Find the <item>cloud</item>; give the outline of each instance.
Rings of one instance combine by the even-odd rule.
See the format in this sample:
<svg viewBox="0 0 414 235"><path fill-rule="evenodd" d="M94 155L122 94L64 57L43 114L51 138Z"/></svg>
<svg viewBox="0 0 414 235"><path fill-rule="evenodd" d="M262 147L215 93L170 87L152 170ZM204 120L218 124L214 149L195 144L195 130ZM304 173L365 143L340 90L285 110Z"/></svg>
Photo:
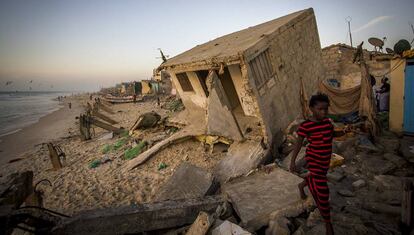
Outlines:
<svg viewBox="0 0 414 235"><path fill-rule="evenodd" d="M367 23L353 31L354 33L362 31L379 23L393 18L392 16L381 16L377 17L371 20Z"/></svg>

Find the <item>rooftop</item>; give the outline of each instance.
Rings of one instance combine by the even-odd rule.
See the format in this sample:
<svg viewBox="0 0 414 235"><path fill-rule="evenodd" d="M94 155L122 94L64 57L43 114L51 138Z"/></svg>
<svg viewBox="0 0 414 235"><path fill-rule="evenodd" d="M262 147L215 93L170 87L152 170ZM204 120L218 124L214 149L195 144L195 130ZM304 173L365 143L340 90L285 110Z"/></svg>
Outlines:
<svg viewBox="0 0 414 235"><path fill-rule="evenodd" d="M168 67L180 64L186 64L195 62L199 62L212 59L212 58L221 59L232 56L237 56L242 52L259 42L265 35L268 35L274 32L278 29L303 13L311 11L313 9L306 9L276 19L251 27L226 35L215 39L206 43L199 45L168 60L160 66L164 67Z"/></svg>

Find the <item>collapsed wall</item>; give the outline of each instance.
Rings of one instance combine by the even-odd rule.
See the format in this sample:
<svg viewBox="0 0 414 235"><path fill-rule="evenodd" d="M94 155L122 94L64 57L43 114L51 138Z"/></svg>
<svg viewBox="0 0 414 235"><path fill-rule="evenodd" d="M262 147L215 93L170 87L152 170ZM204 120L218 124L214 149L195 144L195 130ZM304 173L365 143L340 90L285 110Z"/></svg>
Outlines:
<svg viewBox="0 0 414 235"><path fill-rule="evenodd" d="M324 73L326 80L331 81L331 85L338 85L338 88L345 89L354 87L360 84L361 76L360 67L358 63L353 63L354 55L356 51L356 48L343 44L336 44L329 46L322 49L322 61L325 72ZM371 74L377 79L377 85L379 84L381 79L389 73L391 55L380 53L374 53L363 49L364 58L368 67L370 75Z"/></svg>
<svg viewBox="0 0 414 235"><path fill-rule="evenodd" d="M300 91L302 78L307 97L316 92L319 82L323 77L323 69L321 65L321 49L317 27L316 20L312 10L310 10L286 24L278 30L270 37L268 49L263 53L268 53L270 63L273 76L263 84L256 87L258 91L256 96L258 100L261 115L265 124L267 137L272 141L268 141L277 145L281 143L282 135L282 131L296 118L302 115L302 109ZM254 71L249 72L253 74L252 79L256 80L259 76L255 76ZM258 83L257 80L250 83ZM253 46L252 50L256 49ZM253 63L250 60L249 64Z"/></svg>

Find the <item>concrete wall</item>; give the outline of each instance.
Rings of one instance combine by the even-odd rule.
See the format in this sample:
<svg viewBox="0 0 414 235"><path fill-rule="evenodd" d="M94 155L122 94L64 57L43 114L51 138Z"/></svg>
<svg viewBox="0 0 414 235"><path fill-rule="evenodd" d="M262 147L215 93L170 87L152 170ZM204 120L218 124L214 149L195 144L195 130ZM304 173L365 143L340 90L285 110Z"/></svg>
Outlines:
<svg viewBox="0 0 414 235"><path fill-rule="evenodd" d="M252 92L249 92L248 79L243 77L243 76L240 65L229 65L228 68L238 96L240 102L245 115L248 116L256 116L254 111L255 109L252 94Z"/></svg>
<svg viewBox="0 0 414 235"><path fill-rule="evenodd" d="M404 93L405 71L404 73L405 67L405 59L400 59L398 58L391 61L391 68L394 68L395 66L401 64L397 67L390 73L390 88L391 86L390 95L390 102L389 123L389 128L391 131L399 133L403 131L403 126L404 104Z"/></svg>
<svg viewBox="0 0 414 235"><path fill-rule="evenodd" d="M255 86L253 74L248 65L250 84L253 87L258 101L261 117L264 123L266 136L269 143L280 143L282 135L282 130L286 128L290 122L302 114L300 98L300 77L304 82L306 91L308 96L316 92L318 83L322 78L323 71L321 59L321 50L318 32L315 18L312 11L301 19L297 19L287 25L270 36L265 45L258 45L250 50L251 54L261 50L263 51L268 48L270 53L270 59L274 76L268 79L267 83L258 90ZM252 56L246 55L246 58L252 58Z"/></svg>
<svg viewBox="0 0 414 235"><path fill-rule="evenodd" d="M207 107L207 98L199 80L195 72L186 72L187 75L192 86L194 90L195 91L183 91L181 86L177 79L176 75L174 73L170 73L172 80L173 83L182 100L185 107L191 109L191 107L196 106L200 108L206 109Z"/></svg>
<svg viewBox="0 0 414 235"><path fill-rule="evenodd" d="M347 88L355 86L360 84L361 75L360 71L360 67L357 63L352 63L356 49L352 47L345 44L335 44L322 49L322 60L325 72L324 75L324 79L335 79L341 82L341 88ZM371 57L369 52L366 50L364 50L364 58L369 69L369 73L375 76L378 84L379 84L383 74L389 71L391 55L380 54L376 56L375 55Z"/></svg>

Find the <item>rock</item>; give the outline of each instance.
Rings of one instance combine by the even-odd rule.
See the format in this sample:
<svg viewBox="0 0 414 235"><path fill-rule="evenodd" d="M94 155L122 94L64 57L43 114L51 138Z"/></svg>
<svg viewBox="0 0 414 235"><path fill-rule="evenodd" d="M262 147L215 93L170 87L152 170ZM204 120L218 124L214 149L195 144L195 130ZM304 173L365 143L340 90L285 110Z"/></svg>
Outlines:
<svg viewBox="0 0 414 235"><path fill-rule="evenodd" d="M132 131L136 129L143 129L150 128L156 125L161 118L162 117L158 114L154 112L149 112L140 115L134 124L131 128L130 131Z"/></svg>
<svg viewBox="0 0 414 235"><path fill-rule="evenodd" d="M374 182L376 186L377 186L379 190L387 190L402 191L402 178L394 176L388 175L376 175L378 176L374 176Z"/></svg>
<svg viewBox="0 0 414 235"><path fill-rule="evenodd" d="M363 204L362 202L362 207L365 209L375 213L388 214L397 216L401 215L401 207L397 206L391 206L383 203L373 202L364 202Z"/></svg>
<svg viewBox="0 0 414 235"><path fill-rule="evenodd" d="M374 175L380 175L389 173L393 171L396 167L396 165L389 161L381 159L379 156L366 156L362 158L362 166L361 168L362 172L366 173L366 174L370 173Z"/></svg>
<svg viewBox="0 0 414 235"><path fill-rule="evenodd" d="M349 148L344 150L342 154L342 155L345 159L345 161L349 162L350 160L351 162L356 155L357 155L356 148L352 147Z"/></svg>
<svg viewBox="0 0 414 235"><path fill-rule="evenodd" d="M301 226L291 235L306 235L305 228L304 230L303 226Z"/></svg>
<svg viewBox="0 0 414 235"><path fill-rule="evenodd" d="M335 140L333 142L333 147L334 145L336 149L335 153L346 155L344 154L347 150L351 149L355 149L356 141L358 139L354 138L349 138L343 141L339 141Z"/></svg>
<svg viewBox="0 0 414 235"><path fill-rule="evenodd" d="M217 188L213 181L213 175L200 168L192 165L184 161L176 170L170 178L161 188L155 198L155 201L173 200L177 199L188 198L196 198L201 197L212 194Z"/></svg>
<svg viewBox="0 0 414 235"><path fill-rule="evenodd" d="M304 167L306 163L305 158L306 152L306 148L304 147L302 147L296 159L296 166L298 170L303 167ZM284 159L283 160L281 164L281 167L287 170L288 170L290 166L293 153L293 151Z"/></svg>
<svg viewBox="0 0 414 235"><path fill-rule="evenodd" d="M253 169L257 168L260 164L264 162L266 158L266 150L262 148L260 141L255 141L246 141L242 143L233 143L228 150L227 155L223 159L218 162L213 171L214 176L222 183L232 178L240 176L246 174Z"/></svg>
<svg viewBox="0 0 414 235"><path fill-rule="evenodd" d="M341 166L345 173L345 175L353 175L357 173L358 172L358 168L356 166L352 165L343 165Z"/></svg>
<svg viewBox="0 0 414 235"><path fill-rule="evenodd" d="M384 147L384 151L387 152L392 153L397 152L400 146L400 142L398 138L384 137L382 136L377 138L378 143L382 145Z"/></svg>
<svg viewBox="0 0 414 235"><path fill-rule="evenodd" d="M389 190L384 190L386 191L382 191L379 195L379 201L380 201L389 205L398 206L402 205L401 204L402 197L402 193L401 191Z"/></svg>
<svg viewBox="0 0 414 235"><path fill-rule="evenodd" d="M291 234L290 227L292 227L291 223L288 219L283 217L276 220L273 220L269 221L269 226L266 230L266 234L270 235L272 234L285 235L289 235Z"/></svg>
<svg viewBox="0 0 414 235"><path fill-rule="evenodd" d="M346 177L345 176L345 175L339 171L335 170L336 171L330 172L327 174L327 177L329 181L339 182Z"/></svg>
<svg viewBox="0 0 414 235"><path fill-rule="evenodd" d="M226 194L232 203L234 209L240 218L242 226L250 231L256 230L265 225L268 224L269 218L271 214L280 210L284 210L300 206L304 203L300 198L297 185L304 180L303 179L280 168L276 168L269 173L259 171L248 176L238 178L225 183L222 187L222 193Z"/></svg>
<svg viewBox="0 0 414 235"><path fill-rule="evenodd" d="M251 235L251 233L245 230L241 227L237 225L226 220L220 225L212 230L211 234L214 235L230 235L228 234L235 235Z"/></svg>
<svg viewBox="0 0 414 235"><path fill-rule="evenodd" d="M306 226L310 228L315 226L320 223L324 223L323 222L322 218L318 209L313 210L315 211L310 212L310 213L306 222Z"/></svg>
<svg viewBox="0 0 414 235"><path fill-rule="evenodd" d="M343 189L340 190L339 189L337 193L342 196L347 197L354 197L355 195L354 193L349 190Z"/></svg>
<svg viewBox="0 0 414 235"><path fill-rule="evenodd" d="M366 182L364 180L360 179L352 183L353 188L355 189L359 189L365 186L366 186Z"/></svg>
<svg viewBox="0 0 414 235"><path fill-rule="evenodd" d="M383 151L375 145L369 140L367 136L363 135L360 135L358 141L358 149L365 152L374 153L380 153Z"/></svg>
<svg viewBox="0 0 414 235"><path fill-rule="evenodd" d="M326 232L325 224L318 224L316 225L305 234L309 235L318 235L325 234Z"/></svg>
<svg viewBox="0 0 414 235"><path fill-rule="evenodd" d="M400 168L406 164L407 163L405 159L402 157L393 153L385 153L383 156L384 158L388 160L394 164L399 168Z"/></svg>
<svg viewBox="0 0 414 235"><path fill-rule="evenodd" d="M401 139L400 145L400 149L399 149L405 159L411 163L414 163L414 138L412 137L403 137L405 138Z"/></svg>

